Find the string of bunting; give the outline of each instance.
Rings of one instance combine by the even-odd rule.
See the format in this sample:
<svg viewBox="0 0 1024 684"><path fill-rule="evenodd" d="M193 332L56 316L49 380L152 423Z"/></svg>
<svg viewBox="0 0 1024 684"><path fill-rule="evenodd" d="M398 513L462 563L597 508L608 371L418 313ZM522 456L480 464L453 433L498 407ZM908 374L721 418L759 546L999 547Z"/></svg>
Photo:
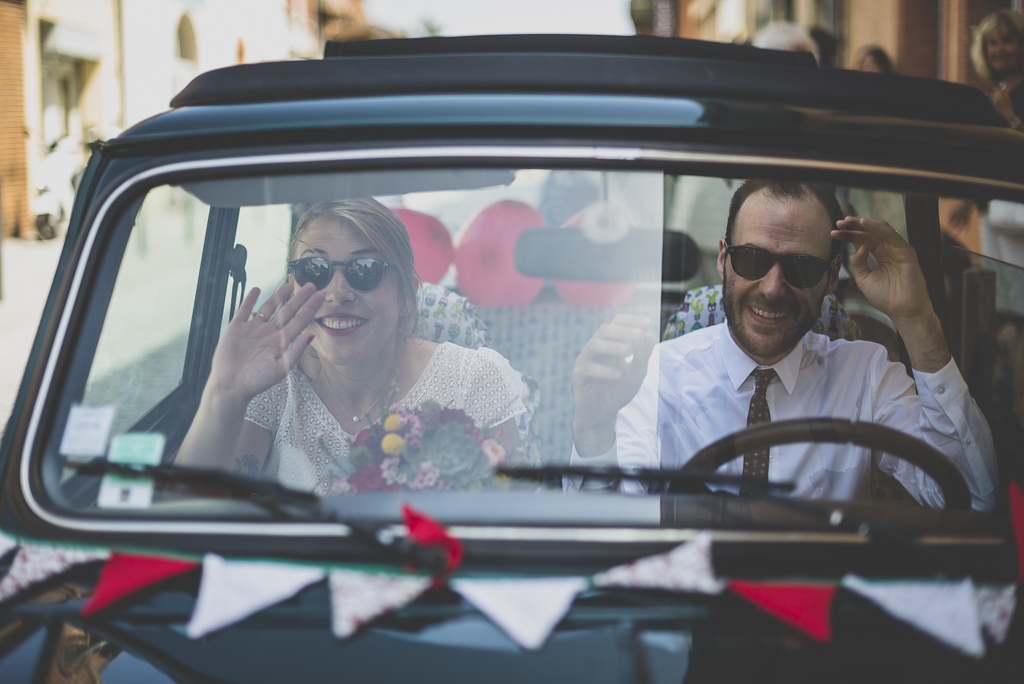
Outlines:
<svg viewBox="0 0 1024 684"><path fill-rule="evenodd" d="M454 576L464 555L462 543L431 517L404 505L402 515L412 542L441 550L446 558L444 568L436 577L417 572L378 572L280 562L231 560L209 553L201 561L127 554L99 549L77 549L18 543L0 535L0 560L17 547L17 553L6 576L0 582L0 605L34 585L56 577L81 564L106 561L92 596L82 609L83 616L96 615L145 588L185 573L201 571L200 587L186 633L193 639L202 638L294 596L307 586L326 580L330 591L333 633L343 639L352 636L361 626L390 611L406 606L432 587L446 583L524 649L540 649L579 594L593 588L621 587L716 595L729 591L820 643L832 640L831 612L836 592L841 588L861 595L895 618L905 622L962 653L979 659L986 653L986 637L997 645L1005 639L1016 608L1017 585L1024 580L1024 492L1011 482L1010 505L1019 562L1017 584L978 587L968 578L959 581L927 580L872 581L850 574L837 583L748 581L740 579L722 580L715 576L711 558L712 536L705 531L673 550L612 568L591 577L475 578Z"/></svg>

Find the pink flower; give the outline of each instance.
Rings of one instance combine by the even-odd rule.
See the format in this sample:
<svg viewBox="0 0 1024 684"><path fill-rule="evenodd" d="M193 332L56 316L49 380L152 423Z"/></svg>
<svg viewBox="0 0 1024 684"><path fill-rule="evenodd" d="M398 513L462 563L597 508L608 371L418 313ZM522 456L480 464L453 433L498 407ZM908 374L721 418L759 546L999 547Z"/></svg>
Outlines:
<svg viewBox="0 0 1024 684"><path fill-rule="evenodd" d="M486 439L481 442L481 447L491 468L495 468L502 465L506 459L507 453L505 449L499 442L494 439Z"/></svg>

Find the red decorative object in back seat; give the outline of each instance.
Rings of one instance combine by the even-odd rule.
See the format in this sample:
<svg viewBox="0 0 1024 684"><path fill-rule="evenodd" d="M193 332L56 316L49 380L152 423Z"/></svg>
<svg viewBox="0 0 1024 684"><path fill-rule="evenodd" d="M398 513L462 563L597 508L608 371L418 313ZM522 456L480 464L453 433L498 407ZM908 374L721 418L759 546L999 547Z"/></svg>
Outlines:
<svg viewBox="0 0 1024 684"><path fill-rule="evenodd" d="M579 227L586 237L599 244L606 244L629 238L627 234L631 228L628 217L621 208L602 202L595 202L569 218L562 227ZM596 282L553 280L553 285L563 300L574 306L615 307L622 305L632 296L636 287L635 283L602 283Z"/></svg>
<svg viewBox="0 0 1024 684"><path fill-rule="evenodd" d="M520 201L504 200L487 206L473 218L462 233L455 255L459 290L477 306L523 306L533 300L543 287L544 279L527 277L518 272L514 263L514 249L519 237L525 230L545 226L545 220L534 208Z"/></svg>
<svg viewBox="0 0 1024 684"><path fill-rule="evenodd" d="M404 224L408 232L414 257L415 267L422 282L438 283L448 270L454 256L454 250L450 234L445 226L435 217L422 212L399 207L390 209Z"/></svg>

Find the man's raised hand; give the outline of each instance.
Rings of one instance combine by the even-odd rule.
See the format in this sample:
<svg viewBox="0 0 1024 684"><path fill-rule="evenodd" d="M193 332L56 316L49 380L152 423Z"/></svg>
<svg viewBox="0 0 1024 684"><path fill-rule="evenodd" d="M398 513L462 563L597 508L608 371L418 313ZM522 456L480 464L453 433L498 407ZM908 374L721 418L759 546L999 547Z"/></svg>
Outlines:
<svg viewBox="0 0 1024 684"><path fill-rule="evenodd" d="M657 339L649 330L652 321L646 317L620 314L610 323L602 325L586 344L578 357L572 373L575 413L573 424L575 446L581 457L596 456L610 449L614 441L614 427L616 415L636 394L646 375L648 362Z"/></svg>
<svg viewBox="0 0 1024 684"><path fill-rule="evenodd" d="M926 372L936 372L945 366L951 357L937 316L934 311L914 248L886 223L864 218L849 217L837 222L837 230L832 231L832 237L858 245L858 249L850 256L850 267L858 287L871 304L890 317L904 342L913 368ZM872 271L868 265L868 254L875 258L879 266Z"/></svg>

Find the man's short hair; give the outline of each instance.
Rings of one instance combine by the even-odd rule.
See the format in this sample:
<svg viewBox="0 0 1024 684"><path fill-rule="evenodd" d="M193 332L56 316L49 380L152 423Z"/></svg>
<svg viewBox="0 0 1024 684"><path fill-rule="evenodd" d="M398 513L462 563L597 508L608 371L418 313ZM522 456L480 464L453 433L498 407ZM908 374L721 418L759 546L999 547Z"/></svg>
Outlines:
<svg viewBox="0 0 1024 684"><path fill-rule="evenodd" d="M731 200L726 229L726 238L731 245L736 219L741 208L749 197L763 191L772 199L798 201L810 196L817 200L829 216L830 225L822 228L830 231L836 229L836 222L843 219L844 215L835 194L835 187L825 184L773 179L749 179L744 182L734 194ZM829 257L830 262L840 253L842 241L832 239Z"/></svg>

